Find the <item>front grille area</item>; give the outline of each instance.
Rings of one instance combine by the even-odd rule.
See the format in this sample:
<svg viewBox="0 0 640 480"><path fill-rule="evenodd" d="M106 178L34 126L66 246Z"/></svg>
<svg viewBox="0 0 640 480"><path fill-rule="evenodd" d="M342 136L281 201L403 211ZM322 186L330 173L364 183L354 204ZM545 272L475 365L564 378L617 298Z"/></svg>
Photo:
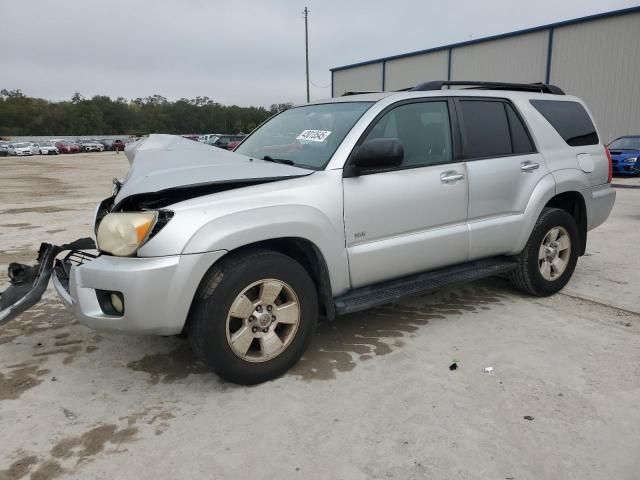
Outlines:
<svg viewBox="0 0 640 480"><path fill-rule="evenodd" d="M71 250L63 259L56 259L54 269L56 277L64 287L69 292L69 277L71 266L80 266L93 260L100 255L97 255L77 250Z"/></svg>

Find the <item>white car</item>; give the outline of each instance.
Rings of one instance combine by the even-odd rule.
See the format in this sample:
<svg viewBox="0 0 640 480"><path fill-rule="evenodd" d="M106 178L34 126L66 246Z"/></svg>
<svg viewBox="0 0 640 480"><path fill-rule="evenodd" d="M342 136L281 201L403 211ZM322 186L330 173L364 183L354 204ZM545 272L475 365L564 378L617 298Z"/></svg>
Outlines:
<svg viewBox="0 0 640 480"><path fill-rule="evenodd" d="M97 151L101 152L105 149L104 145L96 141L92 140L87 140L83 139L78 143L83 151L88 152L93 151Z"/></svg>
<svg viewBox="0 0 640 480"><path fill-rule="evenodd" d="M33 155L33 151L29 143L23 142L19 143L9 144L8 149L8 154L18 156Z"/></svg>
<svg viewBox="0 0 640 480"><path fill-rule="evenodd" d="M59 152L58 148L51 142L43 141L45 142L37 142L31 144L32 150L34 154L49 155L57 155Z"/></svg>

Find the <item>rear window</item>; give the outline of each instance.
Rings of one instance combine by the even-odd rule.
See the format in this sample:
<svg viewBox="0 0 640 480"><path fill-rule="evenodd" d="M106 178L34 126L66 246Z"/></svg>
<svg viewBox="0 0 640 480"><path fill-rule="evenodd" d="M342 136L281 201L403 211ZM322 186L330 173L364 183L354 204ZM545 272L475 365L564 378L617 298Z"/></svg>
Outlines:
<svg viewBox="0 0 640 480"><path fill-rule="evenodd" d="M502 101L476 100L461 100L460 104L465 144L465 154L467 158L480 158L493 157L531 153L534 149L529 136L522 122L514 110L509 104Z"/></svg>
<svg viewBox="0 0 640 480"><path fill-rule="evenodd" d="M562 137L569 146L581 146L598 144L599 140L594 126L589 116L582 105L576 102L568 101L536 100L530 100L530 103L537 109Z"/></svg>

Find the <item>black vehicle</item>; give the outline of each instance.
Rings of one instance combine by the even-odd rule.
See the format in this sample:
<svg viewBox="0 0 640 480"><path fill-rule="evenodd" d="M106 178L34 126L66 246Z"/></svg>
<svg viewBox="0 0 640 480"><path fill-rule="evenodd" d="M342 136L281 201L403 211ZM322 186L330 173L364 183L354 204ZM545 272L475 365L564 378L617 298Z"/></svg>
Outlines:
<svg viewBox="0 0 640 480"><path fill-rule="evenodd" d="M8 156L8 142L2 141L0 141L0 156Z"/></svg>

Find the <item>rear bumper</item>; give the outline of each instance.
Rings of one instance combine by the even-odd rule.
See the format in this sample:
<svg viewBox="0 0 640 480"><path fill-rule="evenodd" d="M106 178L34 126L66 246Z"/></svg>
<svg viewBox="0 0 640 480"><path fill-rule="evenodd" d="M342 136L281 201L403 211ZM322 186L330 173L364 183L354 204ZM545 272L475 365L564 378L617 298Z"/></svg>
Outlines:
<svg viewBox="0 0 640 480"><path fill-rule="evenodd" d="M584 193L587 194L589 204L587 210L588 214L587 223L587 229L591 230L604 223L609 216L615 203L616 193L615 189L609 184L605 184L593 187L592 187Z"/></svg>
<svg viewBox="0 0 640 480"><path fill-rule="evenodd" d="M61 300L80 322L97 330L120 333L171 335L182 331L195 293L200 281L211 265L224 255L225 250L206 253L147 258L128 258L103 255L82 264L57 264L53 276L53 284ZM99 300L98 291L119 292L124 300L124 312L120 316L106 313Z"/></svg>

